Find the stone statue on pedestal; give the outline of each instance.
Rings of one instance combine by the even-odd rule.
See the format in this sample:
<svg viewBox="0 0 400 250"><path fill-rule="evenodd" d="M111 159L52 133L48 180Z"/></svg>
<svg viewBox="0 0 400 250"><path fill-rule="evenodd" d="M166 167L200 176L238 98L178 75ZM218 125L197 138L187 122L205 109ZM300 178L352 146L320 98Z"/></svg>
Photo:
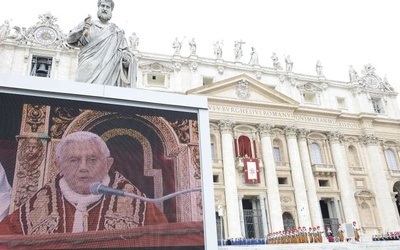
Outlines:
<svg viewBox="0 0 400 250"><path fill-rule="evenodd" d="M97 20L92 21L90 15L76 27L69 32L66 40L69 45L80 48L78 63L75 79L76 81L96 84L126 87L131 87L135 86L136 80L136 62L133 54L129 51L128 44L125 37L124 31L119 28L113 23L109 22L112 16L112 12L114 8L114 4L113 0L99 0L98 5Z"/></svg>

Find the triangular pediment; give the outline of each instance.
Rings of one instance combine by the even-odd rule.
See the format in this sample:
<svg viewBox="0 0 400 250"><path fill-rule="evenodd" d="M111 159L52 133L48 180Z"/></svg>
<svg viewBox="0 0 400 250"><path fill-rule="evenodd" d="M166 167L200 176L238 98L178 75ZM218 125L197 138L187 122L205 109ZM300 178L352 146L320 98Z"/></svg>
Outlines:
<svg viewBox="0 0 400 250"><path fill-rule="evenodd" d="M298 106L299 103L295 100L275 90L274 88L262 83L255 79L245 74L242 74L237 76L209 84L187 91L187 94L194 95L202 95L206 96L210 99L217 99L229 101L235 101L256 103L260 103L264 104L268 103L273 104L277 104L293 106Z"/></svg>
<svg viewBox="0 0 400 250"><path fill-rule="evenodd" d="M324 88L319 85L314 83L306 82L308 83L298 84L297 87L301 92L313 92L311 93L322 92Z"/></svg>

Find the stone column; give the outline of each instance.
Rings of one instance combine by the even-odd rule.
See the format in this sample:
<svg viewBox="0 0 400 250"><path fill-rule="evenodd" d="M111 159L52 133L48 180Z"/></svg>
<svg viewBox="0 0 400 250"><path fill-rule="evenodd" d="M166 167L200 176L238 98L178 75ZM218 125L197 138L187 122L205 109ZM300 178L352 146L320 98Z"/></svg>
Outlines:
<svg viewBox="0 0 400 250"><path fill-rule="evenodd" d="M333 203L334 201L334 205L336 212L339 223L343 223L343 220L341 215L341 211L339 207L339 205L338 198L332 198L334 199Z"/></svg>
<svg viewBox="0 0 400 250"><path fill-rule="evenodd" d="M310 211L312 225L314 227L318 226L323 227L322 215L316 188L314 175L312 169L309 152L307 144L306 137L309 131L302 129L298 129L298 142L302 167L303 167L304 180L307 191L308 202Z"/></svg>
<svg viewBox="0 0 400 250"><path fill-rule="evenodd" d="M265 199L266 197L260 195L256 198L258 198L260 206L261 211L262 221L263 235L260 237L265 237L267 235L268 231L267 217L266 214ZM282 216L281 217L282 219Z"/></svg>
<svg viewBox="0 0 400 250"><path fill-rule="evenodd" d="M280 197L278 181L276 172L274 159L273 152L273 146L271 140L270 129L271 131L272 126L268 124L261 124L257 127L261 138L261 142L262 156L264 168L264 174L267 188L268 204L270 216L271 232L283 231L283 224L281 204Z"/></svg>
<svg viewBox="0 0 400 250"><path fill-rule="evenodd" d="M245 225L244 220L243 203L243 195L239 195L237 196L238 200L239 212L240 219L240 223L241 237L245 237Z"/></svg>
<svg viewBox="0 0 400 250"><path fill-rule="evenodd" d="M352 223L353 221L357 221L357 206L354 195L355 192L352 185L348 168L345 163L344 159L345 157L342 153L340 143L343 136L340 132L336 131L327 133L331 147L332 154L333 160L336 170L336 175L342 201L343 210L344 214L344 221L347 223Z"/></svg>
<svg viewBox="0 0 400 250"><path fill-rule="evenodd" d="M299 226L304 226L307 228L311 226L310 212L307 200L307 195L301 163L298 145L296 136L297 132L297 128L294 126L287 126L284 128L287 140L291 171L295 195L296 205L299 223Z"/></svg>
<svg viewBox="0 0 400 250"><path fill-rule="evenodd" d="M225 188L226 210L228 238L238 238L242 236L241 232L239 206L237 199L238 195L237 189L236 172L234 156L233 139L232 128L234 123L228 120L224 120L219 122L219 126L221 134L222 140L222 156L223 162L224 182Z"/></svg>
<svg viewBox="0 0 400 250"><path fill-rule="evenodd" d="M386 165L383 160L380 153L378 146L378 138L371 134L365 134L360 137L361 142L365 145L367 149L368 159L369 164L368 165L369 169L368 171L371 181L372 188L375 195L377 210L379 215L382 228L383 232L388 231L399 231L399 226L397 222L397 217L395 209L394 202L391 195L391 190L387 181L385 171Z"/></svg>

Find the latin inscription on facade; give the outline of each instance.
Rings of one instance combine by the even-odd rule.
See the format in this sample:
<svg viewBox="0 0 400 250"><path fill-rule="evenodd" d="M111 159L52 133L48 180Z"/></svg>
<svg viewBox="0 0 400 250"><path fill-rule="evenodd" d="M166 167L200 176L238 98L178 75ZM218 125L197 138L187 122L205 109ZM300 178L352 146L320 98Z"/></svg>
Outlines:
<svg viewBox="0 0 400 250"><path fill-rule="evenodd" d="M323 124L336 125L340 127L357 129L360 128L359 123L342 122L335 120L337 119L329 118L317 117L309 116L297 115L290 112L280 111L276 111L257 109L251 108L233 107L225 106L209 105L209 111L221 113L228 113L246 115L251 115L267 117L279 118L290 119L295 121L304 122L310 122Z"/></svg>

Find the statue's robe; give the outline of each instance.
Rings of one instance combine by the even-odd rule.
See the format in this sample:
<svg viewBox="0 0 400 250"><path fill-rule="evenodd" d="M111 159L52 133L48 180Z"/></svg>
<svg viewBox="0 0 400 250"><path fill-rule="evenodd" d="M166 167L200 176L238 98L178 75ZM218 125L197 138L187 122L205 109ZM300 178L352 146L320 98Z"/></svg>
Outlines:
<svg viewBox="0 0 400 250"><path fill-rule="evenodd" d="M80 48L78 59L78 65L75 77L75 81L104 85L124 87L134 87L136 83L136 61L133 54L128 49L128 45L123 30L119 29L115 24L111 23L103 27L95 22L91 24L87 38L82 35L85 23L81 22L77 27L70 31L67 40L69 45ZM125 56L127 62L122 61ZM84 41L86 38L88 42Z"/></svg>

